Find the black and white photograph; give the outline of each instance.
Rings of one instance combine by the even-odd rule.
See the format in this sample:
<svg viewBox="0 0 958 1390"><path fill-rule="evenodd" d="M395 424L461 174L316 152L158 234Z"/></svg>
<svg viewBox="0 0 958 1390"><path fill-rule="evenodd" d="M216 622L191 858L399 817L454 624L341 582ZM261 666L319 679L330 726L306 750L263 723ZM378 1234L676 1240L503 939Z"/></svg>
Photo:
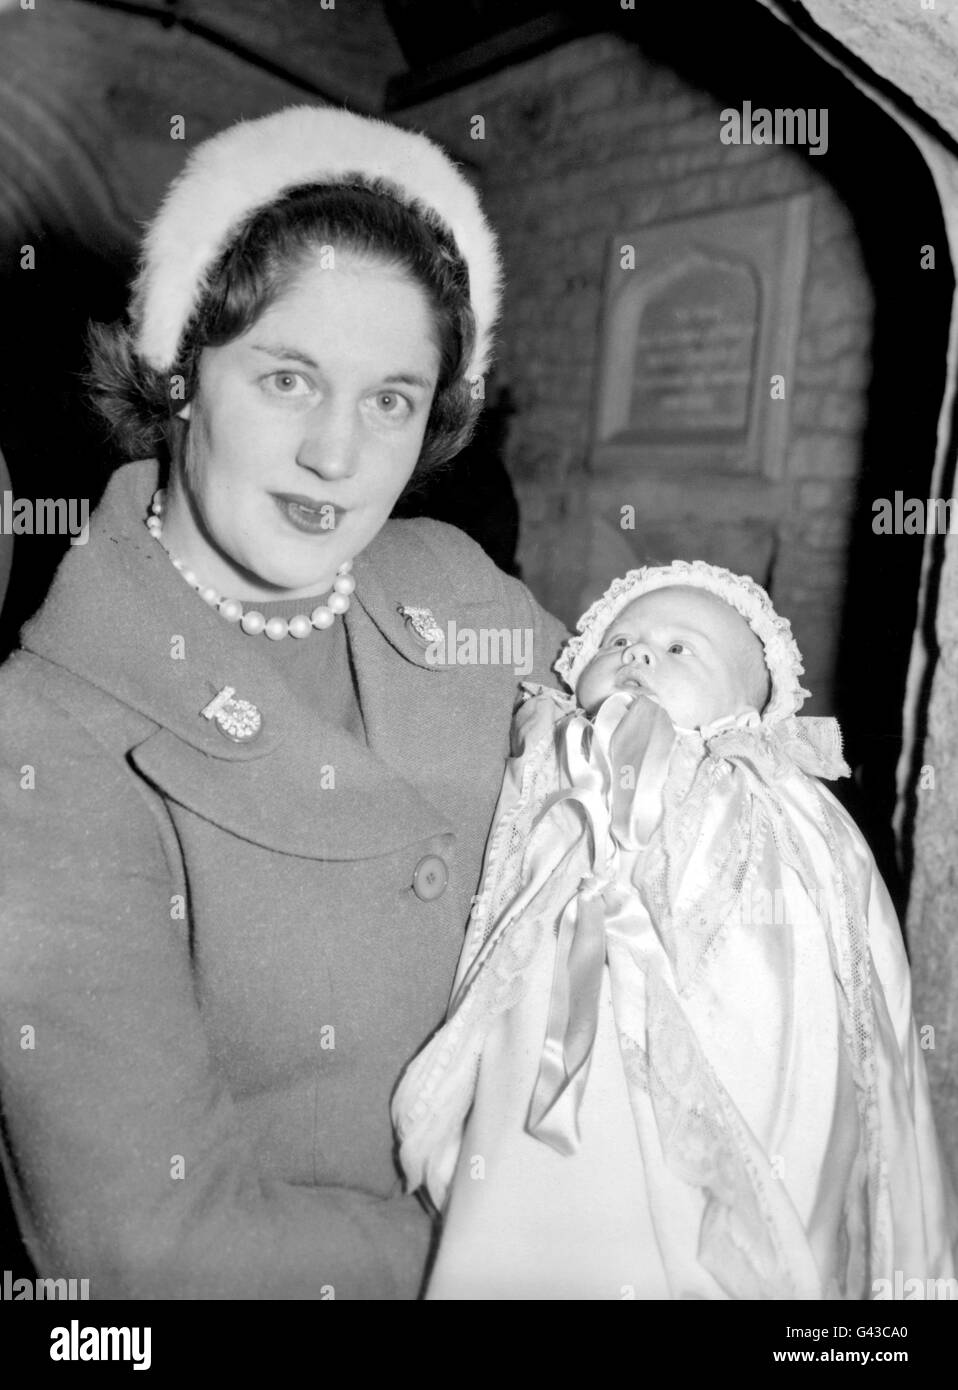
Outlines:
<svg viewBox="0 0 958 1390"><path fill-rule="evenodd" d="M288 1302L635 1302L642 1329L678 1333L701 1356L713 1326L755 1370L790 1362L930 1365L954 1310L915 1306L958 1301L958 300L958 0L0 0L0 1328L36 1369L71 1361L172 1376L187 1367L186 1329L221 1327L280 1328ZM334 1309L289 1323L325 1338Z"/></svg>

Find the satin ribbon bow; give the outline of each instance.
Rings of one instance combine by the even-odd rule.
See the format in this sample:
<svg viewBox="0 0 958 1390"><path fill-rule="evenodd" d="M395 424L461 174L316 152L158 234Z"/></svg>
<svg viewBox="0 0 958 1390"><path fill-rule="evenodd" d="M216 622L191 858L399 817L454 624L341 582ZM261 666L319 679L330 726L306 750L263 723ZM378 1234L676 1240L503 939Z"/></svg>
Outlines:
<svg viewBox="0 0 958 1390"><path fill-rule="evenodd" d="M591 872L585 875L560 916L546 1035L527 1121L527 1131L567 1156L580 1145L579 1116L594 1049L608 935L628 939L633 946L643 930L654 929L638 891L617 872L620 849L642 849L661 817L661 794L677 732L665 712L651 701L621 693L605 701L592 725L581 713L567 721L562 746L566 773L572 786L551 796L536 821L536 827L561 803L577 807L585 821L591 845ZM704 734L709 754L739 765L754 778L753 790L795 770L830 779L850 773L842 757L841 734L834 718L793 717L764 728L756 716ZM634 794L623 798L614 779L615 769L623 770L623 754L633 773ZM731 786L721 791L728 803L725 819L730 827L740 812L739 794ZM615 758L610 749L616 735Z"/></svg>
<svg viewBox="0 0 958 1390"><path fill-rule="evenodd" d="M591 872L585 875L560 916L546 1035L526 1125L528 1132L567 1156L580 1145L579 1115L594 1050L608 931L634 934L637 916L647 922L647 914L634 887L620 883L616 872L619 848L639 848L655 828L661 804L659 792L666 775L676 730L659 706L624 693L607 699L591 725L582 714L568 720L563 739L565 769L573 786L551 796L536 821L537 827L559 803L574 806L583 814L591 844ZM633 755L634 797L616 799L611 742L618 729L625 737L622 750ZM626 718L635 709L635 729L629 746ZM624 768L617 748L616 765Z"/></svg>

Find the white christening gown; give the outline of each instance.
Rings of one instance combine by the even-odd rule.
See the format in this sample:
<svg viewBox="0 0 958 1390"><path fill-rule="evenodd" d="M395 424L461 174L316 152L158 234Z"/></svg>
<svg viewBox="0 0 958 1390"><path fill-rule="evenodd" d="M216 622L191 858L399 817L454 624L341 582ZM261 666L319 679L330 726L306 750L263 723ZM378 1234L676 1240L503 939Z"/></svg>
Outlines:
<svg viewBox="0 0 958 1390"><path fill-rule="evenodd" d="M509 763L447 1021L407 1070L392 1107L409 1187L424 1187L443 1216L442 1236L426 1296L433 1299L804 1299L873 1297L878 1279L953 1277L954 1206L940 1159L911 1005L909 972L894 909L859 830L818 779L846 773L836 722L793 717L765 727L754 714L698 732L675 730L661 709L644 700L623 743L634 696L613 695L592 722L564 695L531 685L516 720L517 754Z"/></svg>

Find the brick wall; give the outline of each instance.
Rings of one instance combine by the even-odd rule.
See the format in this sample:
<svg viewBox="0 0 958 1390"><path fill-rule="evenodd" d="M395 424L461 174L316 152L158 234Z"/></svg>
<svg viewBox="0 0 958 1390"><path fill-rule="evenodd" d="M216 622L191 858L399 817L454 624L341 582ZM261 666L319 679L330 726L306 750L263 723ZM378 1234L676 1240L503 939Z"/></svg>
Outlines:
<svg viewBox="0 0 958 1390"><path fill-rule="evenodd" d="M813 159L786 147L722 145L719 138L721 104L616 35L584 38L417 108L411 119L477 161L487 209L500 234L508 278L498 380L509 384L517 407L506 455L522 508L521 560L526 578L542 601L569 622L613 575L634 564L700 557L766 578L774 553L773 597L795 627L819 713L830 708L849 528L860 461L870 363L872 297L851 215ZM784 478L771 495L741 486L697 496L668 478L605 476L587 470L605 266L611 236L672 218L790 197L811 194L809 251L794 380L785 384L790 422ZM623 503L636 506L636 530L625 534L618 524ZM482 115L485 139L470 140L470 121Z"/></svg>

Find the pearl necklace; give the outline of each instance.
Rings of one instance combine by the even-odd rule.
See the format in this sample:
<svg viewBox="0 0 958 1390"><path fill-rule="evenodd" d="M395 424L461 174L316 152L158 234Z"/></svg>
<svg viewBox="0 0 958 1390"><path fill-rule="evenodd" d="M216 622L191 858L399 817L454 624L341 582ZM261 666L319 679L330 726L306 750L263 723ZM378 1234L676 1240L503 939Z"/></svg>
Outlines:
<svg viewBox="0 0 958 1390"><path fill-rule="evenodd" d="M337 615L345 613L350 605L350 596L355 589L355 580L351 574L352 561L346 561L339 567L332 591L309 615L302 613L288 619L277 617L267 618L257 610L246 610L238 599L222 596L214 588L202 585L195 573L163 545L174 567L207 604L216 609L227 622L237 622L246 634L257 635L263 632L272 640L280 640L288 635L300 639L309 635L314 628L321 630L331 627ZM154 495L146 525L151 535L162 545L162 532L166 498L165 489L159 489Z"/></svg>

